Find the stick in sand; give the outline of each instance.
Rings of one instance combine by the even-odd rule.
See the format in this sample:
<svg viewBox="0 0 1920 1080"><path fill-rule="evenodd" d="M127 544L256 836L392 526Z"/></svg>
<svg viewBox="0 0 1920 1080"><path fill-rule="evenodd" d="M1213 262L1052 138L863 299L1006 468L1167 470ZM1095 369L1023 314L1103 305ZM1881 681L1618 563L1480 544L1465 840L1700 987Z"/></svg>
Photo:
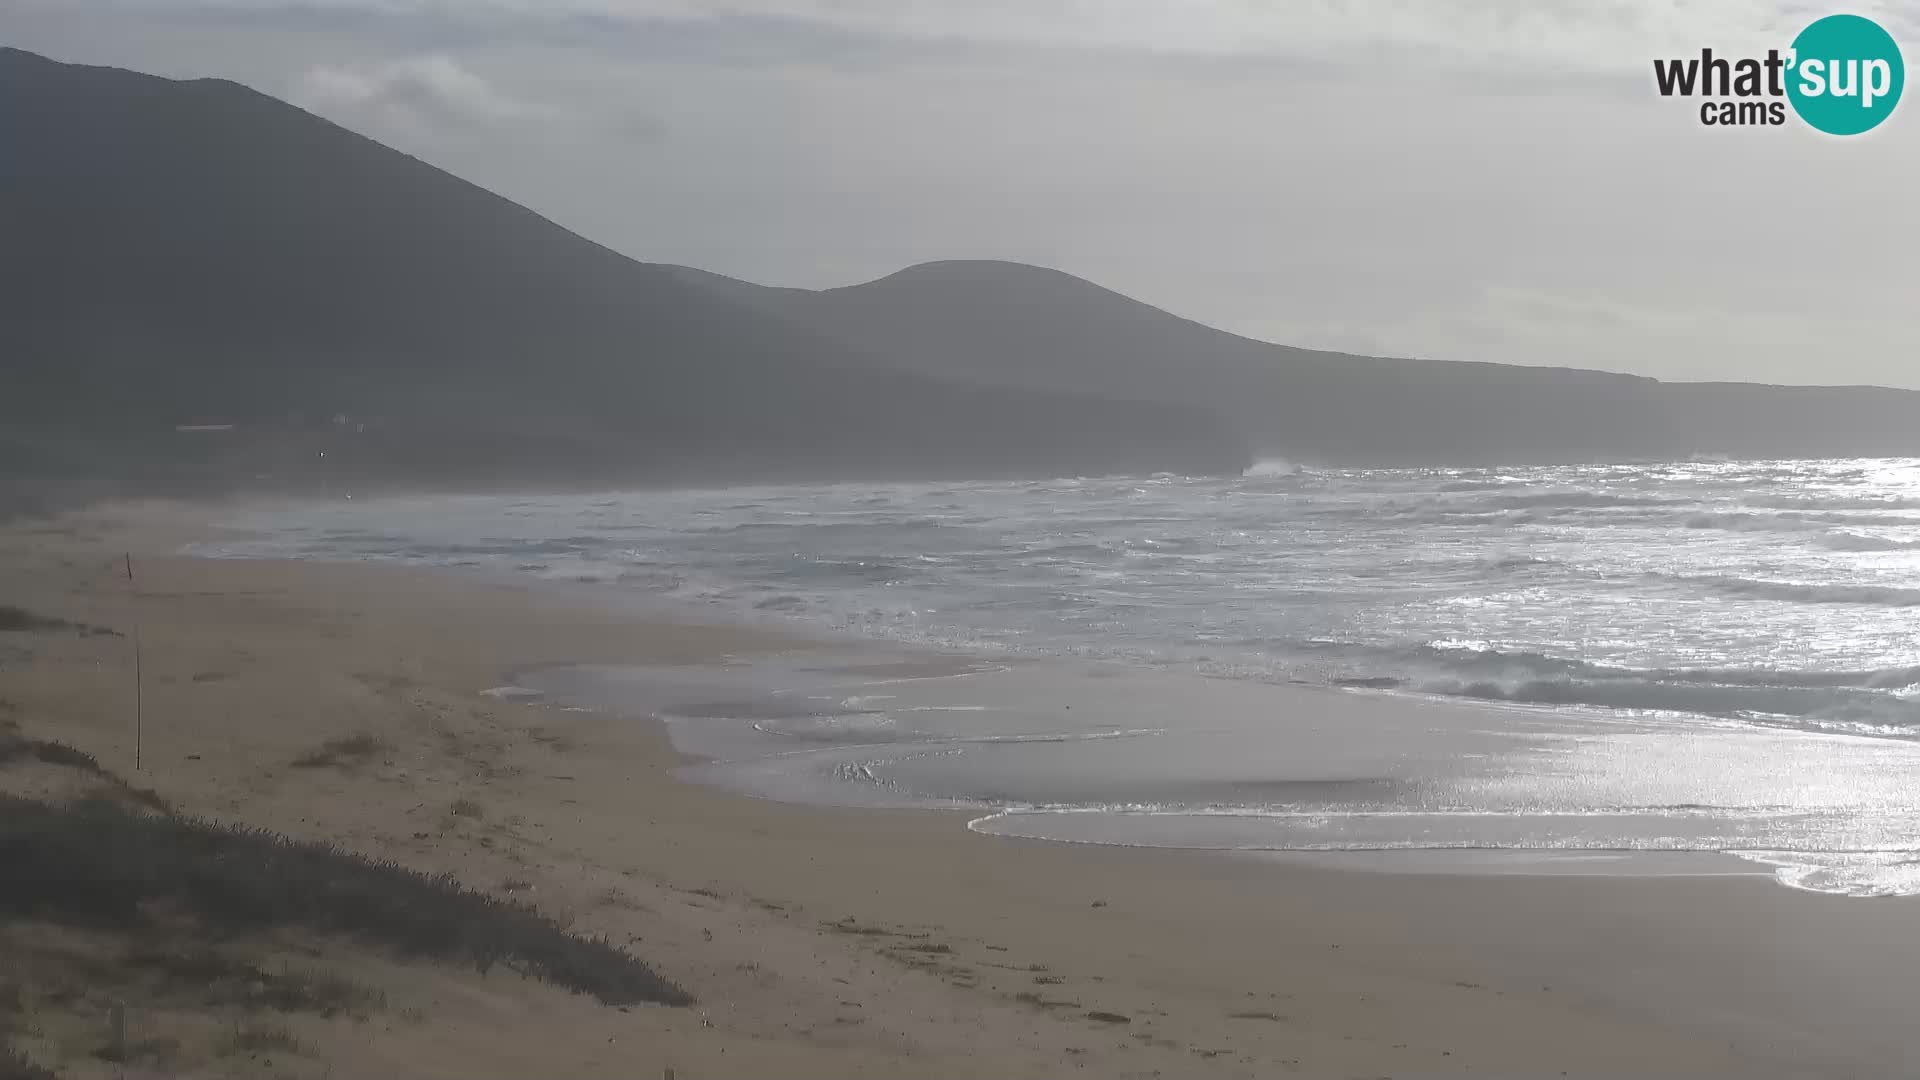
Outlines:
<svg viewBox="0 0 1920 1080"><path fill-rule="evenodd" d="M143 694L140 632L138 615L136 610L133 631L133 639L136 683L136 702L134 764L135 771L141 771L143 720ZM125 556L126 575L132 589L134 577L130 551Z"/></svg>

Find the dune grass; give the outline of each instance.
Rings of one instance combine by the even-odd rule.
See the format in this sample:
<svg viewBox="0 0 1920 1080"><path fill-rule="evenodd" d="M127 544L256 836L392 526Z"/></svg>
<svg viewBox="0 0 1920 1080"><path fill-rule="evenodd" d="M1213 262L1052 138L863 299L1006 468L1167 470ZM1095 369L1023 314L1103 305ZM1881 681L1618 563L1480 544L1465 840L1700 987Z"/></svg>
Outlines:
<svg viewBox="0 0 1920 1080"><path fill-rule="evenodd" d="M152 811L166 814L171 809L158 795L150 790L129 785L116 775L102 767L94 756L60 742L32 738L21 735L13 724L0 719L0 767L24 761L33 761L77 770L93 777L123 799Z"/></svg>
<svg viewBox="0 0 1920 1080"><path fill-rule="evenodd" d="M61 743L21 737L9 732L0 732L0 765L23 760L31 760L76 769L99 776L105 776L104 771L92 755Z"/></svg>
<svg viewBox="0 0 1920 1080"><path fill-rule="evenodd" d="M0 1038L0 1080L58 1080L57 1074L35 1064Z"/></svg>
<svg viewBox="0 0 1920 1080"><path fill-rule="evenodd" d="M602 940L573 935L529 905L474 892L448 876L430 876L323 845L292 840L266 831L232 828L182 817L140 814L102 799L57 806L0 794L0 915L36 918L67 925L137 931L159 910L191 915L209 934L227 936L290 927L341 935L409 957L473 963L482 973L497 964L612 1005L651 1003L680 1006L692 1003L689 995L636 958Z"/></svg>
<svg viewBox="0 0 1920 1080"><path fill-rule="evenodd" d="M316 749L290 762L295 768L349 768L364 764L391 749L385 741L368 732L325 741Z"/></svg>
<svg viewBox="0 0 1920 1080"><path fill-rule="evenodd" d="M73 622L60 618L42 615L13 605L0 605L0 632L38 632L64 630L73 630L89 636L120 636L118 632L108 628Z"/></svg>
<svg viewBox="0 0 1920 1080"><path fill-rule="evenodd" d="M0 605L0 631L37 631L63 629L72 625L64 620L41 615L16 606Z"/></svg>
<svg viewBox="0 0 1920 1080"><path fill-rule="evenodd" d="M384 991L323 970L268 969L228 949L202 942L176 940L163 945L136 943L120 957L120 971L153 976L162 984L193 988L202 1001L225 1008L270 1010L280 1013L312 1013L328 1019L341 1015L363 1020L386 1006Z"/></svg>

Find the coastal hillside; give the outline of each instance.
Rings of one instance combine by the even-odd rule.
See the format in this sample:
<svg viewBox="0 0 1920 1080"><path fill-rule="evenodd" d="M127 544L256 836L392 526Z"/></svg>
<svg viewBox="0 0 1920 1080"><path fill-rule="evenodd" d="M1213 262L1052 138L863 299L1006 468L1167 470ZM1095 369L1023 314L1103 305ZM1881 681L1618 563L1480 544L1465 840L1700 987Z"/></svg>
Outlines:
<svg viewBox="0 0 1920 1080"><path fill-rule="evenodd" d="M173 81L127 71L62 64L15 49L0 49L0 346L10 385L0 400L0 472L47 482L142 488L318 487L712 481L740 479L1145 471L1230 472L1245 467L1248 450L1200 409L889 371L848 343L686 282L674 269L632 261L467 182L247 87L220 80Z"/></svg>
<svg viewBox="0 0 1920 1080"><path fill-rule="evenodd" d="M1871 387L1785 387L1750 384L1688 384L1591 370L1371 357L1294 348L1241 337L1188 320L1059 271L1010 262L950 261L918 265L869 283L821 291L765 288L688 269L681 274L720 295L808 327L899 370L1049 391L1097 384L1112 393L1197 406L1218 412L1264 453L1304 461L1368 464L1552 463L1717 454L1759 458L1920 454L1920 393Z"/></svg>
<svg viewBox="0 0 1920 1080"><path fill-rule="evenodd" d="M1920 454L1920 394L1878 388L1679 384L1597 371L1369 357L1290 348L1222 332L1054 270L1003 262L934 262L851 287L817 291L763 287L697 270L638 262L563 229L521 206L285 103L228 81L167 79L0 50L0 347L11 391L0 397L0 465L9 506L33 496L221 490L349 491L409 487L545 486L1141 472L1233 473L1256 455L1352 464L1594 461L1694 456L1773 457Z"/></svg>

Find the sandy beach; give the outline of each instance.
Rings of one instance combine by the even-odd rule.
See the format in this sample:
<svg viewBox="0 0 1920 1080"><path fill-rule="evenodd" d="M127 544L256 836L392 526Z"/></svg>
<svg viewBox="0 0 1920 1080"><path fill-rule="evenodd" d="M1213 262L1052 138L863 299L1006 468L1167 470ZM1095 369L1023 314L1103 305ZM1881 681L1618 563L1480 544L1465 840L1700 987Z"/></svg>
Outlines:
<svg viewBox="0 0 1920 1080"><path fill-rule="evenodd" d="M120 506L0 529L0 603L112 634L58 628L0 633L0 717L24 735L66 743L185 814L327 842L537 905L579 932L621 944L693 995L696 1005L611 1007L511 973L408 960L344 941L262 944L379 987L384 1004L359 1016L290 1016L299 1047L264 1062L182 1052L164 1075L677 1077L1420 1076L1846 1076L1911 1074L1920 1064L1910 1005L1920 974L1920 905L1807 894L1706 861L1657 876L1393 871L1395 867L1050 843L970 833L965 812L818 808L748 798L692 783L660 725L644 716L562 709L487 693L517 670L572 663L703 667L832 651L839 642L612 610L568 590L387 566L197 559L176 554L208 514L176 506ZM67 1076L121 1075L85 1052L89 1033L49 1012L14 1041ZM44 770L0 766L0 792L58 797ZM53 937L16 920L0 939L10 952ZM141 768L134 769L134 641L140 648ZM159 1023L129 1002L130 1024Z"/></svg>

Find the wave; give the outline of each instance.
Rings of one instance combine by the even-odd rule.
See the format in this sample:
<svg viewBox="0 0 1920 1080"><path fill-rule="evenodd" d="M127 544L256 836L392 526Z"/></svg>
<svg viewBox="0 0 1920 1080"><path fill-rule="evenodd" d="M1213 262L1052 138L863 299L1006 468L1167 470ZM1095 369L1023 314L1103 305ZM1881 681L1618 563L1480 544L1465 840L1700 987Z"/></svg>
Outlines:
<svg viewBox="0 0 1920 1080"><path fill-rule="evenodd" d="M1391 520L1397 524L1500 525L1526 524L1535 521L1535 515L1526 511L1471 509L1448 509L1430 505L1410 506L1388 505L1365 511L1356 511L1353 507L1339 506L1309 511L1318 516L1342 519L1357 517L1361 512L1378 519Z"/></svg>
<svg viewBox="0 0 1920 1080"><path fill-rule="evenodd" d="M1899 515L1785 511L1770 513L1759 513L1747 511L1710 511L1692 514L1682 521L1685 528L1696 530L1721 530L1745 532L1800 532L1826 529L1832 526L1851 527L1920 527L1920 518ZM1842 548L1839 550L1880 550Z"/></svg>
<svg viewBox="0 0 1920 1080"><path fill-rule="evenodd" d="M753 603L754 610L769 611L795 611L804 610L809 604L806 598L792 594L781 594Z"/></svg>
<svg viewBox="0 0 1920 1080"><path fill-rule="evenodd" d="M1920 510L1920 499L1894 496L1835 496L1816 495L1812 496L1767 497L1745 500L1758 507L1786 509L1843 510L1851 509L1868 510Z"/></svg>
<svg viewBox="0 0 1920 1080"><path fill-rule="evenodd" d="M262 524L260 541L222 541L220 553L375 559L519 569L548 578L601 578L608 588L676 604L721 605L750 619L801 619L857 633L948 647L1164 663L1257 679L1280 677L1514 701L1796 718L1803 727L1920 729L1903 694L1920 702L1920 669L1885 666L1920 660L1901 640L1845 624L1888 621L1920 607L1920 576L1873 573L1920 549L1920 497L1884 464L1855 476L1818 462L1705 468L1670 465L1378 470L1307 467L1268 461L1239 479L1118 478L875 486L835 485L509 500L486 496L429 513L403 503L313 506ZM1663 664L1649 653L1691 657L1700 670L1632 670L1544 655L1574 647L1538 646L1540 653L1453 648L1472 639L1550 641L1583 609L1613 620L1577 654L1610 664ZM1745 670L1785 655L1805 655L1789 662L1829 671ZM1807 639L1783 652L1782 626Z"/></svg>
<svg viewBox="0 0 1920 1080"><path fill-rule="evenodd" d="M912 577L916 569L901 564L878 559L800 559L766 575L772 581L825 582L831 584L886 584Z"/></svg>
<svg viewBox="0 0 1920 1080"><path fill-rule="evenodd" d="M1480 524L1519 525L1563 515L1573 517L1592 516L1608 522L1619 518L1609 511L1651 511L1654 519L1695 502L1688 498L1612 494L1569 490L1476 497L1466 488L1465 497L1443 498L1419 497L1404 499L1395 498L1371 504L1333 503L1305 508L1308 514L1333 518L1365 517L1371 520L1390 519L1397 523Z"/></svg>
<svg viewBox="0 0 1920 1080"><path fill-rule="evenodd" d="M1920 685L1920 664L1851 670L1811 670L1728 668L1664 668L1640 669L1594 663L1528 651L1505 651L1461 645L1427 644L1397 652L1397 658L1408 664L1444 668L1455 672L1505 674L1528 678L1626 679L1762 687L1855 688L1878 690L1899 690Z"/></svg>
<svg viewBox="0 0 1920 1080"><path fill-rule="evenodd" d="M1320 490L1325 483L1317 477L1294 475L1277 475L1251 478L1240 481L1233 489L1240 494L1292 494Z"/></svg>
<svg viewBox="0 0 1920 1080"><path fill-rule="evenodd" d="M1849 512L1824 512L1816 513L1794 512L1783 512L1780 516L1793 520L1848 527L1909 527L1920 526L1920 516L1893 514L1869 514Z"/></svg>
<svg viewBox="0 0 1920 1080"><path fill-rule="evenodd" d="M1820 527L1802 518L1790 515L1758 514L1747 512L1708 512L1691 515L1683 521L1684 528L1696 530L1761 531L1802 531Z"/></svg>
<svg viewBox="0 0 1920 1080"><path fill-rule="evenodd" d="M1839 531L1835 531L1822 536L1815 541L1820 546L1839 551L1858 552L1891 551L1920 549L1920 540L1905 540Z"/></svg>
<svg viewBox="0 0 1920 1080"><path fill-rule="evenodd" d="M1811 852L1778 851L1731 851L1733 855L1773 867L1776 880L1786 886L1808 891L1857 897L1908 896L1920 891L1920 860L1907 851Z"/></svg>
<svg viewBox="0 0 1920 1080"><path fill-rule="evenodd" d="M1475 563L1477 569L1496 572L1514 572L1533 567L1561 565L1555 560L1527 555L1490 556L1479 560Z"/></svg>
<svg viewBox="0 0 1920 1080"><path fill-rule="evenodd" d="M794 521L755 522L688 528L682 531L688 535L723 537L730 535L752 536L757 534L774 535L791 533L800 528L815 536L836 537L842 534L856 534L897 530L948 532L962 536L969 534L964 524L945 518L922 516L885 517L876 515L859 520L839 521L798 520Z"/></svg>
<svg viewBox="0 0 1920 1080"><path fill-rule="evenodd" d="M1716 668L1631 669L1526 651L1506 651L1450 645L1424 645L1383 657L1399 674L1357 674L1334 677L1332 683L1345 687L1403 691L1524 704L1681 713L1760 722L1786 720L1820 729L1872 734L1920 734L1920 700L1897 696L1920 685L1920 665L1860 670L1783 670Z"/></svg>
<svg viewBox="0 0 1920 1080"><path fill-rule="evenodd" d="M1895 666L1878 669L1827 671L1785 670L1779 671L1736 669L1687 669L1655 671L1652 675L1665 679L1680 679L1721 684L1766 687L1827 687L1898 691L1920 686L1920 666Z"/></svg>
<svg viewBox="0 0 1920 1080"><path fill-rule="evenodd" d="M1261 478L1290 477L1298 475L1301 471L1299 466L1287 460L1275 458L1256 461L1242 472L1242 477L1250 479Z"/></svg>
<svg viewBox="0 0 1920 1080"><path fill-rule="evenodd" d="M1536 680L1513 685L1485 680L1462 683L1421 684L1411 688L1422 692L1492 701L1555 706L1581 706L1633 711L1654 711L1748 720L1790 718L1831 730L1861 733L1907 734L1920 733L1920 703L1885 694L1792 687L1733 686L1651 681Z"/></svg>
<svg viewBox="0 0 1920 1080"><path fill-rule="evenodd" d="M1809 584L1760 580L1723 576L1694 577L1655 575L1669 580L1698 585L1722 594L1794 603L1864 605L1900 608L1920 606L1920 588L1867 585Z"/></svg>
<svg viewBox="0 0 1920 1080"><path fill-rule="evenodd" d="M1117 561L1126 555L1125 547L1109 543L1084 542L1070 542L1029 548L1019 554L1021 558L1032 560L1070 562L1093 559L1104 561Z"/></svg>
<svg viewBox="0 0 1920 1080"><path fill-rule="evenodd" d="M1553 490L1514 495L1499 495L1480 501L1484 504L1509 509L1548 508L1647 507L1683 505L1693 500L1678 497L1643 495L1623 495L1577 490Z"/></svg>

